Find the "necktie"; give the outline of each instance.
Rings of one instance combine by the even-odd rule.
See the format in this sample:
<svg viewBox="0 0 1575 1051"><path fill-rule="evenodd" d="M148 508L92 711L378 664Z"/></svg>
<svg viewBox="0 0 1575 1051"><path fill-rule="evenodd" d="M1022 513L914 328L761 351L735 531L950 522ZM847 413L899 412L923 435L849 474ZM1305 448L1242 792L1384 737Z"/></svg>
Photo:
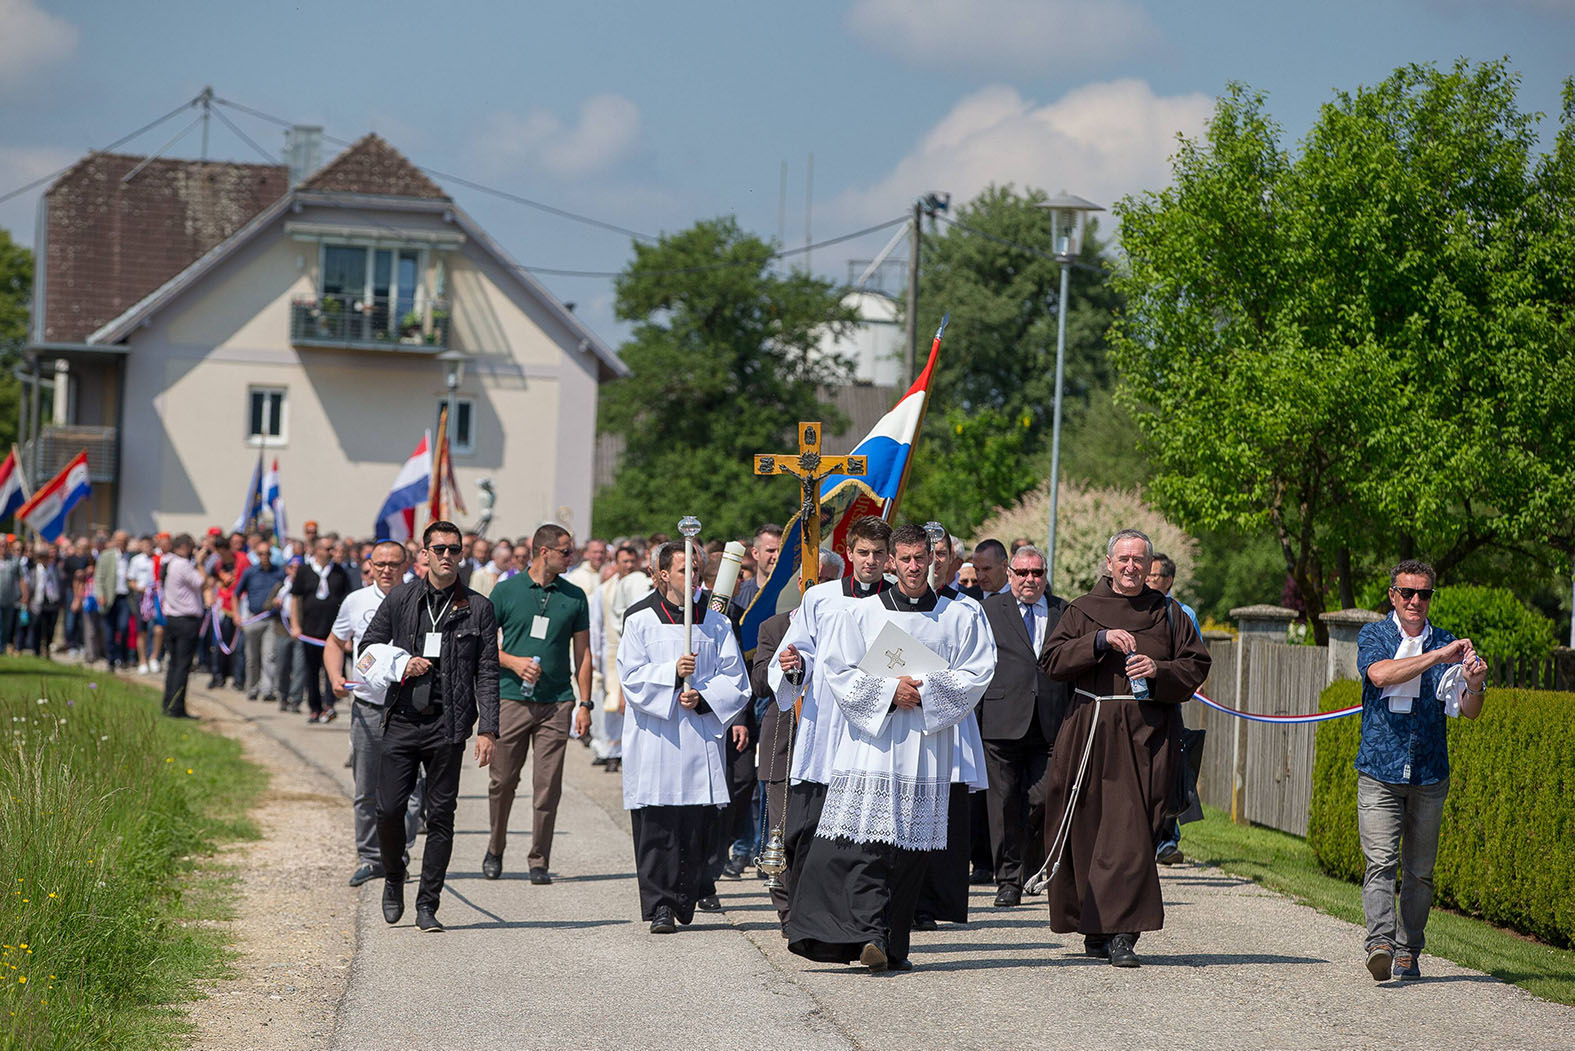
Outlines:
<svg viewBox="0 0 1575 1051"><path fill-rule="evenodd" d="M1030 643L1031 650L1035 644L1035 619L1033 606L1024 606L1023 619Z"/></svg>

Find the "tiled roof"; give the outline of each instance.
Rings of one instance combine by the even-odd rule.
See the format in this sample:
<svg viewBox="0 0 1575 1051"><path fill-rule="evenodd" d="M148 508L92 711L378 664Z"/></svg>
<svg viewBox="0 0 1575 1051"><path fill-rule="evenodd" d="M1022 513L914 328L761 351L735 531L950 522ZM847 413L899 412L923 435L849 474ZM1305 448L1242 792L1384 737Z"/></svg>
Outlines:
<svg viewBox="0 0 1575 1051"><path fill-rule="evenodd" d="M303 189L324 192L370 194L448 200L448 195L404 156L376 134L368 134L353 144L343 153L304 182Z"/></svg>
<svg viewBox="0 0 1575 1051"><path fill-rule="evenodd" d="M45 297L42 338L44 342L79 342L167 281L232 234L287 191L288 173L286 166L154 159L128 182L122 180L146 158L114 154L90 154L59 179L46 194Z"/></svg>

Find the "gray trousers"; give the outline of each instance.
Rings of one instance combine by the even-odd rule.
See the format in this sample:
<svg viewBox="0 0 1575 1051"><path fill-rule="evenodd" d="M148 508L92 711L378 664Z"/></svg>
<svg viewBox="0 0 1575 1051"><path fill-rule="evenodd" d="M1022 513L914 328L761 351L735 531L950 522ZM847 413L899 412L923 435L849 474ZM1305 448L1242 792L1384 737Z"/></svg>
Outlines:
<svg viewBox="0 0 1575 1051"><path fill-rule="evenodd" d="M359 860L363 863L382 864L377 827L378 799L378 782L384 732L384 713L382 708L356 700L351 706L350 721L350 736L354 791L353 801L356 847ZM418 776L415 787L408 801L405 818L405 846L404 861L406 866L418 832L424 792L424 777Z"/></svg>
<svg viewBox="0 0 1575 1051"><path fill-rule="evenodd" d="M244 651L245 685L248 696L254 698L261 694L272 694L276 692L277 650L278 636L271 621L266 620L246 625L242 630L244 639Z"/></svg>
<svg viewBox="0 0 1575 1051"><path fill-rule="evenodd" d="M1382 944L1421 952L1425 943L1424 931L1434 892L1433 875L1448 779L1429 785L1388 784L1358 772L1357 801L1359 835L1366 866L1362 887L1362 901L1367 928L1366 949ZM1395 882L1397 866L1401 874L1397 916Z"/></svg>

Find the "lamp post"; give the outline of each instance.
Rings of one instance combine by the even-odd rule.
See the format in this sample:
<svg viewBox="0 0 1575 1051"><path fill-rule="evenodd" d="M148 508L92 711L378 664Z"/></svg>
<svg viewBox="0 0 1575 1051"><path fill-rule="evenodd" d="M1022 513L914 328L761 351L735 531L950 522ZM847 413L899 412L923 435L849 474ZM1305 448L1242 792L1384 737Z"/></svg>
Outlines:
<svg viewBox="0 0 1575 1051"><path fill-rule="evenodd" d="M1105 209L1082 198L1064 192L1040 205L1050 210L1052 244L1055 256L1060 265L1060 290L1058 302L1058 330L1055 369L1053 408L1052 454L1049 488L1050 502L1046 556L1046 593L1053 591L1057 525L1060 442L1063 410L1063 380L1068 288L1071 265L1081 252L1088 213Z"/></svg>
<svg viewBox="0 0 1575 1051"><path fill-rule="evenodd" d="M451 348L436 355L437 360L443 363L447 396L447 405L444 449L447 457L451 457L456 424L455 420L456 398L457 389L462 381L465 367L468 357L461 351ZM438 471L445 471L450 468L446 458L445 463L437 465ZM443 484L443 477L441 475L435 482L440 488Z"/></svg>

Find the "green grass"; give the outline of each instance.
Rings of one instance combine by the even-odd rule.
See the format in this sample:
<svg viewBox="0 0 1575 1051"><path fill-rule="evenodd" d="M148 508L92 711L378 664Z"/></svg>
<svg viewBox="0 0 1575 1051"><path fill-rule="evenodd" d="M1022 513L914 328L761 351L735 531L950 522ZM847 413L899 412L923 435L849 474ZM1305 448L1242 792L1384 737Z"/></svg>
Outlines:
<svg viewBox="0 0 1575 1051"><path fill-rule="evenodd" d="M1323 873L1304 839L1264 827L1233 825L1224 812L1206 806L1204 821L1183 825L1183 850L1189 858L1248 878L1270 890L1290 896L1325 913L1356 924L1363 924L1359 886ZM1520 986L1538 997L1565 1004L1575 1004L1575 951L1559 949L1476 919L1434 907L1427 925L1427 952Z"/></svg>
<svg viewBox="0 0 1575 1051"><path fill-rule="evenodd" d="M229 958L225 933L211 921L229 918L234 880L207 857L218 844L259 834L246 814L267 783L265 772L242 757L239 743L200 728L198 723L160 718L158 691L27 657L0 660L0 1004L0 1049L161 1048L178 1043L191 1029L178 1005L200 995L199 983L225 974Z"/></svg>

